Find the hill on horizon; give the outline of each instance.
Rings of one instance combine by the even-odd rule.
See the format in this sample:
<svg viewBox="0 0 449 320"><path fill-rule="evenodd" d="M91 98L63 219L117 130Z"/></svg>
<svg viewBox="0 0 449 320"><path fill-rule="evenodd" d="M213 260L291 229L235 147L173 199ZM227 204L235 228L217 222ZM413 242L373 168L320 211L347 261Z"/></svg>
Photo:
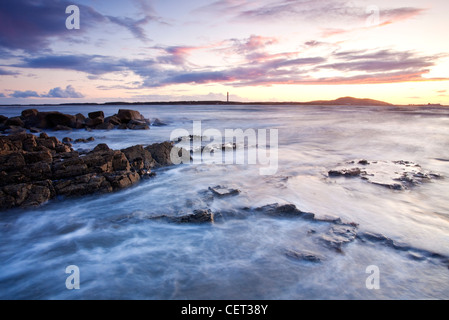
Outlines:
<svg viewBox="0 0 449 320"><path fill-rule="evenodd" d="M394 105L383 101L382 101L371 99L362 99L351 97L343 97L335 100L325 100L313 101L306 103L309 104L332 105L348 105L377 106L390 106Z"/></svg>

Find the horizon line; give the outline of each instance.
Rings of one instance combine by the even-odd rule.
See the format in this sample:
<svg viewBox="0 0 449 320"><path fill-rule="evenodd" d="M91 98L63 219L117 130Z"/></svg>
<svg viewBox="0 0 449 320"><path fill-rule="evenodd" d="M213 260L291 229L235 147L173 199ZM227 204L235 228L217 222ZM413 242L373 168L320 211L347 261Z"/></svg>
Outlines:
<svg viewBox="0 0 449 320"><path fill-rule="evenodd" d="M254 101L250 102L236 101L208 100L178 100L174 101L160 101L134 102L120 101L102 102L64 103L57 103L49 104L45 103L37 104L0 104L0 107L24 107L57 106L71 106L90 105L94 106L96 105L100 106L123 105L298 105L314 105L337 106L382 106L386 107L390 106L407 107L419 106L421 107L430 106L430 107L434 106L449 107L449 105L437 104L427 103L429 104L396 104L386 103L372 104L332 103L336 100L324 101L312 101L308 102L292 101L273 102L267 101ZM358 100L364 100L363 98Z"/></svg>

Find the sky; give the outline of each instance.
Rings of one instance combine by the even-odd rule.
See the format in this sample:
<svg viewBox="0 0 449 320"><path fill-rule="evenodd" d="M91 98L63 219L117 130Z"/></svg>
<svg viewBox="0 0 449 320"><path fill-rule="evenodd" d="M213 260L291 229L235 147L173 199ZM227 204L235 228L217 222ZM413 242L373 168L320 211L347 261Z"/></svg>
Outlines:
<svg viewBox="0 0 449 320"><path fill-rule="evenodd" d="M357 0L351 1L329 0L221 0L131 0L0 0L0 104L43 104L128 101L226 100L227 91L232 101L301 101L330 100L346 96L375 99L397 104L417 104L438 103L449 105L449 44L447 40L449 0ZM66 8L72 5L79 9L79 28L67 28L77 21Z"/></svg>

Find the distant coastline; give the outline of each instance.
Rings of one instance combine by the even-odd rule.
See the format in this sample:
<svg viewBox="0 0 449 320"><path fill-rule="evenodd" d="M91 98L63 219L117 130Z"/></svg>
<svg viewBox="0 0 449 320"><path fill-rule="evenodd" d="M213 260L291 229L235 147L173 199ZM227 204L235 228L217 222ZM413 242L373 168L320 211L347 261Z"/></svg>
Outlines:
<svg viewBox="0 0 449 320"><path fill-rule="evenodd" d="M433 107L449 107L441 104L430 104L397 105L382 101L370 99L362 99L350 97L345 97L332 100L321 100L305 102L294 101L276 102L251 102L229 101L212 100L196 101L168 101L146 102L125 102L121 101L100 103L72 103L50 104L0 104L1 107L12 106L16 107L43 106L78 106L82 105L93 106L107 106L111 105L126 106L159 105L315 105L338 106L399 106L422 107L426 106Z"/></svg>

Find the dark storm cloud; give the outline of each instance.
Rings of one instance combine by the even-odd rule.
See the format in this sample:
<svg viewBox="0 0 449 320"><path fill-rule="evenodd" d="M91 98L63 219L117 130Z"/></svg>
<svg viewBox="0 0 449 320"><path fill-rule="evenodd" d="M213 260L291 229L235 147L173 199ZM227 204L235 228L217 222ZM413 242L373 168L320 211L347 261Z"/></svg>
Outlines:
<svg viewBox="0 0 449 320"><path fill-rule="evenodd" d="M0 3L0 49L16 50L20 49L29 52L36 52L41 51L49 46L54 39L67 40L73 35L66 28L65 22L68 16L65 12L66 8L70 5L76 5L80 8L81 16L81 29L76 31L78 35L91 27L96 26L101 23L112 23L123 27L127 29L137 38L145 41L149 40L144 31L143 26L152 21L161 22L161 19L154 15L145 14L143 18L137 19L125 17L106 16L98 12L89 6L78 4L74 1L56 0L2 0Z"/></svg>

